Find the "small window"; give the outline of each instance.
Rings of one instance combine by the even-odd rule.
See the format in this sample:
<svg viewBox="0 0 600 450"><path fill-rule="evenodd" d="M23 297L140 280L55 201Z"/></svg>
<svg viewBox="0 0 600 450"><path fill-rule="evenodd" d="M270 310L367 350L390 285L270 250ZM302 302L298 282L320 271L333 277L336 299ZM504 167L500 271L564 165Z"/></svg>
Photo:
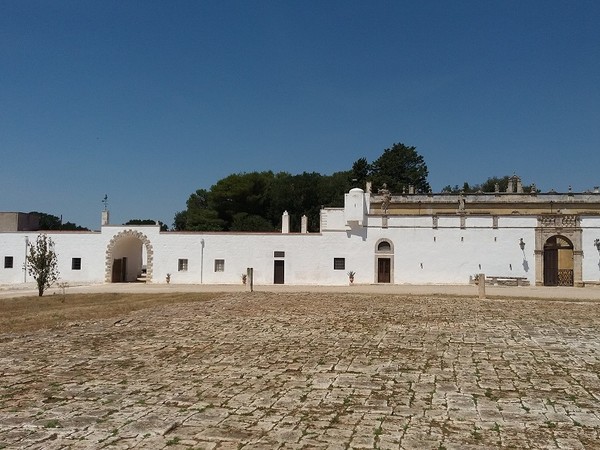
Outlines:
<svg viewBox="0 0 600 450"><path fill-rule="evenodd" d="M285 257L285 252L283 251L274 251L274 257Z"/></svg>
<svg viewBox="0 0 600 450"><path fill-rule="evenodd" d="M334 258L334 270L345 270L345 258Z"/></svg>
<svg viewBox="0 0 600 450"><path fill-rule="evenodd" d="M386 241L383 241L378 244L377 250L381 252L390 252L391 250L391 245L390 243Z"/></svg>
<svg viewBox="0 0 600 450"><path fill-rule="evenodd" d="M7 269L13 268L14 260L13 256L5 256L4 261L4 268Z"/></svg>
<svg viewBox="0 0 600 450"><path fill-rule="evenodd" d="M215 273L216 272L224 272L225 259L215 259L214 266Z"/></svg>
<svg viewBox="0 0 600 450"><path fill-rule="evenodd" d="M188 259L178 259L178 270L179 272L183 272L188 271Z"/></svg>
<svg viewBox="0 0 600 450"><path fill-rule="evenodd" d="M81 258L72 258L72 270L81 270Z"/></svg>

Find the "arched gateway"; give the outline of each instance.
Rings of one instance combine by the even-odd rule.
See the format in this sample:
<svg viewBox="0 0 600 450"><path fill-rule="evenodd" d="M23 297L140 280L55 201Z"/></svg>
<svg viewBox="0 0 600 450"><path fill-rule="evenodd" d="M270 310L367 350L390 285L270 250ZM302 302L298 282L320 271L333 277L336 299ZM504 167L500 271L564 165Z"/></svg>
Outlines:
<svg viewBox="0 0 600 450"><path fill-rule="evenodd" d="M105 282L109 283L114 282L127 282L136 281L142 274L144 266L144 255L146 259L145 265L146 269L145 277L147 282L152 281L153 263L153 250L152 245L147 236L138 231L129 229L122 231L115 235L110 241L106 249L105 266Z"/></svg>
<svg viewBox="0 0 600 450"><path fill-rule="evenodd" d="M536 285L553 286L583 286L582 273L582 261L583 257L582 242L582 232L579 215L561 214L546 214L538 218L538 225L536 229L536 246L535 250L536 262Z"/></svg>
<svg viewBox="0 0 600 450"><path fill-rule="evenodd" d="M544 286L573 286L574 282L573 271L574 265L573 250L574 248L572 243L568 238L558 235L549 237L544 245Z"/></svg>

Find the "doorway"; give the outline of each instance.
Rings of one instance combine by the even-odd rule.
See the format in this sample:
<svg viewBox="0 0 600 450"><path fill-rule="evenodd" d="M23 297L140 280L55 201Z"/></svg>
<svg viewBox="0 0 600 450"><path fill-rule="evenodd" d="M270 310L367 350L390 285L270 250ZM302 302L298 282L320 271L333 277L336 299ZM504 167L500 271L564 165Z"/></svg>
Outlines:
<svg viewBox="0 0 600 450"><path fill-rule="evenodd" d="M283 260L275 260L274 263L274 284L284 284L285 274L285 261Z"/></svg>
<svg viewBox="0 0 600 450"><path fill-rule="evenodd" d="M377 283L391 283L391 258L382 258L378 258Z"/></svg>
<svg viewBox="0 0 600 450"><path fill-rule="evenodd" d="M374 278L375 283L393 283L394 281L393 277L394 267L394 246L392 241L388 239L380 239L375 243Z"/></svg>
<svg viewBox="0 0 600 450"><path fill-rule="evenodd" d="M127 257L122 258L114 259L112 269L112 283L120 283L126 281L127 277Z"/></svg>
<svg viewBox="0 0 600 450"><path fill-rule="evenodd" d="M544 277L544 286L574 286L574 270L573 245L571 241L564 236L556 235L549 237L544 245L543 259L544 269L543 273Z"/></svg>

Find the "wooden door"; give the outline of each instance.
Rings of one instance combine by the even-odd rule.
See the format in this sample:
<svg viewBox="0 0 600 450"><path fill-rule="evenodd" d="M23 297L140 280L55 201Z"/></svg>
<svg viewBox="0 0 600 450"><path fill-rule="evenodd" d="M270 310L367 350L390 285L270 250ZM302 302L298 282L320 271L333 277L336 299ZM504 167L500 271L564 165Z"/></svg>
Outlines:
<svg viewBox="0 0 600 450"><path fill-rule="evenodd" d="M274 263L274 284L284 284L284 275L285 269L284 260L275 260Z"/></svg>
<svg viewBox="0 0 600 450"><path fill-rule="evenodd" d="M558 286L558 249L547 246L544 250L544 286Z"/></svg>
<svg viewBox="0 0 600 450"><path fill-rule="evenodd" d="M380 283L391 283L391 258L378 258L378 272L377 281Z"/></svg>
<svg viewBox="0 0 600 450"><path fill-rule="evenodd" d="M114 283L122 282L123 280L122 276L123 274L122 267L123 267L122 263L122 259L118 258L120 259L115 259L113 260L112 273L112 277L111 281Z"/></svg>

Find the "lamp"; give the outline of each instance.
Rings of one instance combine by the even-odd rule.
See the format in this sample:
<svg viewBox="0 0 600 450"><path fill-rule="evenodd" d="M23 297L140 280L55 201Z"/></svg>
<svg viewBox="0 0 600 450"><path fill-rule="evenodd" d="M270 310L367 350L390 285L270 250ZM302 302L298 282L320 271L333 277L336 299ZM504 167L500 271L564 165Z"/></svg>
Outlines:
<svg viewBox="0 0 600 450"><path fill-rule="evenodd" d="M523 252L526 244L523 240L523 238L520 238L519 244L519 248L520 247Z"/></svg>
<svg viewBox="0 0 600 450"><path fill-rule="evenodd" d="M600 252L600 239L595 239L594 244L598 251Z"/></svg>

